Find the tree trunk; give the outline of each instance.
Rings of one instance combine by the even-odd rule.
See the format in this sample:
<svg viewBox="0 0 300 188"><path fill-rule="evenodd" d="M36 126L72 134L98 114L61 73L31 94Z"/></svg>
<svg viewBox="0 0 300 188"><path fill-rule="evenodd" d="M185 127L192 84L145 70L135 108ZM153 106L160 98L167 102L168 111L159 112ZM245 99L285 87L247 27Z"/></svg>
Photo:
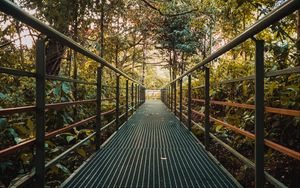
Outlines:
<svg viewBox="0 0 300 188"><path fill-rule="evenodd" d="M173 49L173 67L172 65L173 69L173 75L172 79L175 79L177 74L177 65L178 67L177 62L177 54L175 49Z"/></svg>
<svg viewBox="0 0 300 188"><path fill-rule="evenodd" d="M65 51L65 48L61 43L54 41L50 39L47 44L46 47L46 74L51 75L58 75L60 70L60 65L63 55Z"/></svg>
<svg viewBox="0 0 300 188"><path fill-rule="evenodd" d="M101 9L100 7L101 11L100 9L101 13L101 20L100 27L101 31L100 38L100 55L103 59L104 55L104 14L105 14L104 12L105 0L101 0Z"/></svg>
<svg viewBox="0 0 300 188"><path fill-rule="evenodd" d="M170 81L172 81L172 52L170 49L169 54L169 71L170 77Z"/></svg>
<svg viewBox="0 0 300 188"><path fill-rule="evenodd" d="M297 50L297 54L296 58L297 56L296 65L299 66L300 66L300 10L298 10L297 13L297 45L296 43Z"/></svg>
<svg viewBox="0 0 300 188"><path fill-rule="evenodd" d="M118 41L117 39L115 50L115 60L116 68L120 67L119 66L118 63L119 65L118 60L119 46Z"/></svg>
<svg viewBox="0 0 300 188"><path fill-rule="evenodd" d="M74 15L73 16L73 38L75 41L78 40L78 22L79 24L78 15L78 4L77 2L73 8ZM76 80L78 76L78 70L77 55L77 51L74 50L73 53L73 61L74 65L73 74L73 79ZM78 91L77 84L75 81L73 84L74 88L73 93L74 100L77 101L78 99ZM77 118L77 108L75 107L73 108L74 118Z"/></svg>
<svg viewBox="0 0 300 188"><path fill-rule="evenodd" d="M119 13L117 16L117 29L116 33L117 31L116 41L115 56L116 69L117 68L119 67L118 63L119 64L118 60L119 48L119 37L118 39L119 35L118 37L119 33L119 23L120 25L119 20Z"/></svg>
<svg viewBox="0 0 300 188"><path fill-rule="evenodd" d="M183 51L182 53L181 62L181 68L180 66L181 71L180 69L181 73L179 74L183 74L184 73L184 69L185 57L184 59L185 55Z"/></svg>
<svg viewBox="0 0 300 188"><path fill-rule="evenodd" d="M21 33L20 29L21 27L19 23L20 22L16 22L16 27L18 38L20 45L20 55L21 65L24 65L25 62L24 53L22 42Z"/></svg>
<svg viewBox="0 0 300 188"><path fill-rule="evenodd" d="M145 78L145 72L146 58L146 51L145 53L146 49L146 45L145 38L144 36L143 51L143 55L142 70L142 81L141 81L144 86Z"/></svg>
<svg viewBox="0 0 300 188"><path fill-rule="evenodd" d="M136 49L136 45L135 45L133 47L132 64L132 69L131 73L132 71L132 77L134 74L135 63ZM133 32L133 43L135 44L136 43L136 34L137 33Z"/></svg>

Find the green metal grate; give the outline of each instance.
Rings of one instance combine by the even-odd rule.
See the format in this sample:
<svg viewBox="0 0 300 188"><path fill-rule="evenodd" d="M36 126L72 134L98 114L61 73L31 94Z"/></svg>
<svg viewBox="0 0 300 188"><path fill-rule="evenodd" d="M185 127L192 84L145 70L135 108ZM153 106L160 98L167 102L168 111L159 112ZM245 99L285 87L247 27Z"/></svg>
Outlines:
<svg viewBox="0 0 300 188"><path fill-rule="evenodd" d="M201 147L198 141L188 130L181 126L179 122L172 113L170 113L161 101L147 101L134 115L116 134L93 158L70 179L65 182L64 187L163 187L238 187L229 175L222 170L208 155L205 150Z"/></svg>

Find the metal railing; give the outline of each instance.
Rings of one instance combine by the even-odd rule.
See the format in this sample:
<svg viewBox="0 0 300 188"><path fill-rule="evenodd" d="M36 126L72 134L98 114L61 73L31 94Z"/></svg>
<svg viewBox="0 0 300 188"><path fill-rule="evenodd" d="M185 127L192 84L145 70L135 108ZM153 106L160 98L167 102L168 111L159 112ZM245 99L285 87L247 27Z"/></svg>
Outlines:
<svg viewBox="0 0 300 188"><path fill-rule="evenodd" d="M264 107L264 78L269 77L288 74L299 73L300 67L291 68L284 70L269 72L265 74L264 69L264 40L255 40L254 36L274 23L293 13L300 8L300 0L290 0L277 8L251 26L245 31L230 42L184 73L169 83L161 89L161 99L179 119L183 123L185 117L187 126L190 131L193 124L199 127L204 131L204 144L206 149L209 149L210 142L210 138L223 146L234 155L242 161L249 167L255 169L255 187L264 187L265 183L265 179L277 187L286 187L283 183L271 176L268 172L264 171L264 145L276 150L297 160L300 160L300 153L286 147L273 142L264 138L264 112L300 117L300 111L268 107ZM223 101L218 101L210 100L210 72L209 68L205 66L228 51L249 39L253 39L256 47L255 70L255 75L221 82L224 84L247 80L255 80L255 105L242 104ZM242 130L221 120L216 119L210 115L210 111L211 105L222 105L255 110L255 134ZM218 138L214 134L210 133L211 121L216 122L233 131L234 132L255 140L255 163L248 159ZM192 73L198 70L202 70L205 75L205 85L192 88ZM204 88L204 99L192 99L192 90ZM185 89L183 87L183 78L188 76L187 91L187 96L185 99L187 102L187 106L183 105L183 93ZM205 111L202 113L192 109L192 102L201 103L205 105ZM204 119L204 127L192 120L192 114L203 117ZM177 97L177 82L179 85L179 100ZM183 114L184 107L187 114Z"/></svg>
<svg viewBox="0 0 300 188"><path fill-rule="evenodd" d="M0 109L0 115L8 117L17 113L36 112L36 137L25 141L13 146L0 150L0 158L21 150L33 145L36 152L35 159L35 171L32 172L38 187L45 185L45 170L56 163L72 151L94 137L95 137L96 150L100 148L100 132L114 123L117 129L122 125L120 119L123 118L127 121L131 111L131 116L137 108L145 101L145 87L137 81L133 79L123 72L113 66L102 58L94 54L83 47L70 38L56 30L48 26L36 18L28 14L20 8L8 0L0 0L0 11L31 27L40 32L43 36L59 42L63 45L99 63L97 70L97 76L95 82L91 82L45 74L46 67L45 58L46 54L45 49L46 39L39 39L36 43L36 59L35 72L30 72L2 67L0 67L0 74L4 74L12 76L35 78L36 82L36 86L35 105L8 108ZM46 104L45 98L46 80L51 80L68 82L87 85L92 85L96 87L96 99L75 101L51 104ZM71 124L57 130L50 132L45 132L45 112L51 109L58 110L67 107L82 105L92 105L96 105L96 113L95 115ZM80 126L84 126L93 122L94 132L50 161L46 163L45 158L45 140ZM103 71L104 67L116 73L116 86L106 86L102 84ZM116 98L102 98L102 88L113 87L116 91ZM115 100L115 108L104 112L102 108L101 102L106 100ZM115 119L103 126L103 117L110 114L115 114ZM126 80L125 86L120 87L120 76ZM120 93L121 89L125 90L125 97L121 98ZM125 104L120 106L120 99L125 99ZM126 112L121 114L121 109Z"/></svg>

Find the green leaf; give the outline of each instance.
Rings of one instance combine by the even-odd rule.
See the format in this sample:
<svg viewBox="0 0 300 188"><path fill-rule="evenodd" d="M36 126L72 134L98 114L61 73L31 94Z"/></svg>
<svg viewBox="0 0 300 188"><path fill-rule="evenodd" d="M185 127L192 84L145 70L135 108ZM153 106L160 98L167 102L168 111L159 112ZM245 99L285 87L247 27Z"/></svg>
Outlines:
<svg viewBox="0 0 300 188"><path fill-rule="evenodd" d="M64 93L69 93L70 91L70 85L68 83L64 82L62 84L62 89Z"/></svg>
<svg viewBox="0 0 300 188"><path fill-rule="evenodd" d="M6 128L7 126L7 122L6 118L0 118L0 130L2 130Z"/></svg>
<svg viewBox="0 0 300 188"><path fill-rule="evenodd" d="M70 135L66 137L67 142L69 143L76 138L74 136L70 136Z"/></svg>
<svg viewBox="0 0 300 188"><path fill-rule="evenodd" d="M1 162L0 165L1 172L4 172L5 170L5 169L13 167L13 163L11 162Z"/></svg>
<svg viewBox="0 0 300 188"><path fill-rule="evenodd" d="M217 133L218 132L222 132L220 130L224 127L221 125L219 125L215 127L217 128L215 129Z"/></svg>
<svg viewBox="0 0 300 188"><path fill-rule="evenodd" d="M70 170L61 164L59 163L55 165L57 166L55 167L57 167L65 173L67 174L71 174L71 172L69 171Z"/></svg>
<svg viewBox="0 0 300 188"><path fill-rule="evenodd" d="M55 96L60 96L61 89L58 87L57 87L53 89L53 92Z"/></svg>
<svg viewBox="0 0 300 188"><path fill-rule="evenodd" d="M13 136L14 139L16 144L20 143L22 140L19 136L15 131L13 128L9 128L8 130L11 136Z"/></svg>
<svg viewBox="0 0 300 188"><path fill-rule="evenodd" d="M0 99L2 100L4 100L8 97L6 95L1 92L0 93Z"/></svg>
<svg viewBox="0 0 300 188"><path fill-rule="evenodd" d="M86 157L86 152L82 149L80 148L76 150L78 154L82 156L82 157Z"/></svg>
<svg viewBox="0 0 300 188"><path fill-rule="evenodd" d="M34 137L34 126L33 122L31 118L28 118L26 125L30 132L29 136L30 138Z"/></svg>

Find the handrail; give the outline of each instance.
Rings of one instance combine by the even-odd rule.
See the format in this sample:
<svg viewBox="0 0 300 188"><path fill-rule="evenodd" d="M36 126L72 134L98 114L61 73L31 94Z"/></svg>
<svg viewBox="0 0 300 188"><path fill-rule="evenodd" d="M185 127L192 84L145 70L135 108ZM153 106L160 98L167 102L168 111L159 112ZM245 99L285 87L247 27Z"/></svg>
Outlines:
<svg viewBox="0 0 300 188"><path fill-rule="evenodd" d="M273 24L273 23L278 21L297 10L300 8L300 1L298 0L289 0L283 4L266 15L266 16L259 20L247 29L241 34L232 40L224 46L216 51L206 58L201 62L197 64L187 71L166 85L169 85L181 79L196 70L211 62L233 48L242 43L248 39L252 37L268 27Z"/></svg>
<svg viewBox="0 0 300 188"><path fill-rule="evenodd" d="M281 76L290 74L299 73L300 73L300 66L295 66L297 67L292 67L280 70L266 72L265 74L265 78L270 77ZM221 81L217 83L211 84L214 86L222 84L226 84L231 83L243 81L253 80L255 79L255 75L251 75L249 76L236 78L228 80ZM206 87L203 85L199 85L201 86L192 87L191 89L193 90L202 88ZM182 89L186 89L188 88L184 88Z"/></svg>
<svg viewBox="0 0 300 188"><path fill-rule="evenodd" d="M264 139L264 141L265 145L273 149L289 156L297 160L300 160L300 153L298 152L271 141L266 139ZM235 132L245 136L252 139L255 139L255 135L253 133L243 130L228 123L222 121L211 116L210 115L210 120L216 122L229 129ZM193 109L192 108L192 112L202 117L206 116L204 114Z"/></svg>
<svg viewBox="0 0 300 188"><path fill-rule="evenodd" d="M52 109L56 109L56 110L69 106L80 105L85 104L96 103L96 100L84 100L80 101L73 101L57 103L47 104L45 106L45 110ZM0 109L0 115L8 115L16 113L21 113L28 112L36 110L36 106L30 105L32 106L23 106L19 107L9 108Z"/></svg>
<svg viewBox="0 0 300 188"><path fill-rule="evenodd" d="M299 117L300 115L300 111L298 110L293 110L281 108L269 107L265 107L265 111L270 113L274 113L283 115ZM255 109L255 105L249 104L238 103L234 102L226 101L221 101L211 100L210 103L212 104L226 106L236 107L245 109L249 109L253 110ZM204 99L190 99L193 101L198 102L205 103Z"/></svg>
<svg viewBox="0 0 300 188"><path fill-rule="evenodd" d="M45 139L48 139L52 137L65 132L73 128L73 127L77 127L85 124L96 119L96 116L93 116L80 121L79 121L64 127L51 132L45 134ZM14 145L4 149L0 150L0 155L1 157L9 154L14 153L14 152L27 147L35 144L36 139L34 138L25 141L19 144ZM117 109L112 109L101 113L102 116L107 115L112 113ZM123 105L119 107L123 107L125 105ZM114 121L113 119L112 121Z"/></svg>
<svg viewBox="0 0 300 188"><path fill-rule="evenodd" d="M87 50L82 46L76 42L72 39L63 34L51 27L47 25L33 16L30 15L24 11L19 7L12 2L8 0L1 0L0 3L0 10L8 15L10 15L16 19L24 23L38 31L39 31L49 37L58 41L59 41L66 46L98 62L104 66L109 68L115 72L136 83L144 87L141 83L137 81L130 77L122 71L107 62L107 61L93 53Z"/></svg>
<svg viewBox="0 0 300 188"><path fill-rule="evenodd" d="M224 142L220 139L215 136L214 134L210 133L209 132L209 136L216 142L224 147L231 153L243 162L249 167L255 170L255 163L250 160L241 154L233 148ZM273 185L276 187L285 188L287 188L288 187L276 179L271 175L268 172L264 171L265 178ZM205 132L205 128L198 123L192 120L192 123L198 127L203 131ZM188 115L182 114L185 119L189 118L186 116ZM184 123L181 123L185 126L187 126L183 124ZM177 112L179 112L178 110L177 108Z"/></svg>
<svg viewBox="0 0 300 188"><path fill-rule="evenodd" d="M300 153L298 152L281 145L273 142L269 140L265 139L265 145L273 149L289 156L295 159L300 160ZM218 123L234 132L238 133L252 139L255 139L255 135L252 133L241 129L223 121L210 116L210 120ZM204 117L206 116L202 113L194 109L190 110L195 114L202 117ZM187 109L188 107L184 105L182 106Z"/></svg>

